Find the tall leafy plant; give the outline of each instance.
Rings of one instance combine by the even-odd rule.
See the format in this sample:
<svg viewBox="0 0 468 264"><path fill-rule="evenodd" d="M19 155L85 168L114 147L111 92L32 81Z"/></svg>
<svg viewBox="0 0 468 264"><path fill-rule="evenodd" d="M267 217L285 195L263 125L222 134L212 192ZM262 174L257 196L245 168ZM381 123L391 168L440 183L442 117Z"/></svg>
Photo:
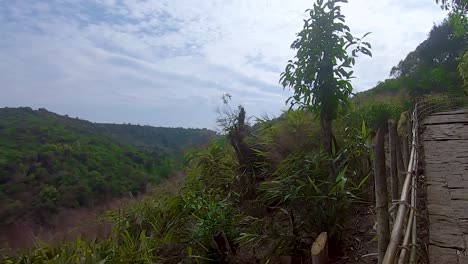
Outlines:
<svg viewBox="0 0 468 264"><path fill-rule="evenodd" d="M368 42L363 42L361 38L356 38L350 33L350 29L345 23L345 17L341 12L340 2L346 3L346 0L318 0L311 9L306 10L310 17L305 19L303 30L297 34L296 39L290 47L296 51L296 56L288 62L284 72L280 75L280 82L284 88L292 89L294 93L287 101L291 107L297 106L308 110L319 116L324 140L324 148L327 154L332 155L333 151L333 139L332 122L336 117L339 108L348 104L348 99L352 92L351 80L353 76L352 68L355 63L355 57L360 53L371 56L370 50L371 46Z"/></svg>

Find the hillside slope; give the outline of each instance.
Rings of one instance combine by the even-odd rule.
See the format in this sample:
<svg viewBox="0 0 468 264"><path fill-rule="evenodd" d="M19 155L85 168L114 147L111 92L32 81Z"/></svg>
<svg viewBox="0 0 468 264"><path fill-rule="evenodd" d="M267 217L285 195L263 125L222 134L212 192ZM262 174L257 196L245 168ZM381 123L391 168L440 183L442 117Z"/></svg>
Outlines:
<svg viewBox="0 0 468 264"><path fill-rule="evenodd" d="M457 68L459 64L461 56L468 50L468 40L466 35L457 36L451 23L447 19L439 25L435 25L430 32L427 39L420 44L395 66L391 69L390 78L378 83L375 87L364 92L359 93L358 96L362 98L372 98L384 96L407 96L416 97L424 94L439 93L463 93L462 86L462 80Z"/></svg>
<svg viewBox="0 0 468 264"><path fill-rule="evenodd" d="M44 109L36 110L29 108L1 108L0 113L0 223L9 223L18 219L31 220L46 223L48 217L62 208L73 208L85 206L93 206L104 201L130 193L135 194L144 192L149 184L153 184L168 176L175 165L174 160L182 160L183 150L208 143L215 133L205 129L162 128L109 124L96 124L55 114Z"/></svg>

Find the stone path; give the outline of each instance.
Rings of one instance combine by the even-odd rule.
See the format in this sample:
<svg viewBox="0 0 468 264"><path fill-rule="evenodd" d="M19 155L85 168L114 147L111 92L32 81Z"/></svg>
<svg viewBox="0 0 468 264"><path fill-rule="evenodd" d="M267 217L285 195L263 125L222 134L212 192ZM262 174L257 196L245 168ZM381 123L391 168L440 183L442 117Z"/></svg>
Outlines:
<svg viewBox="0 0 468 264"><path fill-rule="evenodd" d="M425 165L424 169L426 177L429 220L429 264L468 264L468 110L459 110L457 111L437 113L426 118L423 123L425 130L422 136L423 141Z"/></svg>

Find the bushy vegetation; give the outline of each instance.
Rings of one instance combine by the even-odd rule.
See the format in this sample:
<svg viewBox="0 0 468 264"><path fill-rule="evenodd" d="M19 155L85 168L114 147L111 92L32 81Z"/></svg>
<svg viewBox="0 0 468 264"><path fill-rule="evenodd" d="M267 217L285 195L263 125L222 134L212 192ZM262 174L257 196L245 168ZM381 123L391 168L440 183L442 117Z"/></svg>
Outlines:
<svg viewBox="0 0 468 264"><path fill-rule="evenodd" d="M298 51L294 61L290 61L281 78L283 86L293 88L295 93L291 100L296 109L290 109L274 120L260 120L252 127L245 122L246 110L242 107L219 119L226 135L211 142L206 148L188 153L185 171L187 178L176 195L153 195L121 211L108 213L105 217L114 227L112 235L99 241L77 241L57 247L41 247L2 260L8 263L279 263L282 257L290 257L293 263L305 263L310 257L310 247L316 236L325 230L330 239L330 255L337 254L347 243L345 228L351 219L351 210L362 203L369 205L372 191L372 138L374 130L389 119L397 120L412 104L408 95L446 91L459 88L460 82L459 76L452 76L457 55L466 43L452 38L451 27L446 23L434 28L428 39L394 69L395 79L388 80L371 91L349 100L352 90L350 79L352 75L351 67L358 51L370 56L370 44L353 37L348 27L335 21L344 21L337 3L342 1L320 1L308 12L310 16L292 47ZM92 160L107 168L106 159L86 156L92 153L100 153L99 148L111 149L112 157L118 161L133 162L131 175L157 175L161 165L156 162L148 165L148 149L144 150L112 144L103 137L80 134L79 146L85 145L86 161ZM76 158L74 134L68 135L66 129L59 127L61 138L40 152L61 149L46 166L71 162ZM151 136L136 139L126 136L130 134L147 135L154 128L108 127L105 135L146 147L151 146ZM44 206L62 202L54 180L43 185L37 195L44 200ZM84 167L88 180L97 178L104 173ZM119 169L114 179L129 180ZM356 47L349 56L346 49L347 44ZM72 149L68 155L64 149L71 144ZM33 141L42 142L40 136ZM67 176L58 181L72 179Z"/></svg>
<svg viewBox="0 0 468 264"><path fill-rule="evenodd" d="M182 160L182 148L200 145L211 138L208 131L179 129L157 130L157 128L143 128L127 125L122 128L118 125L96 125L89 122L63 117L44 110L34 111L29 108L0 108L0 219L3 224L13 222L33 220L46 224L49 216L61 208L75 208L85 206L93 206L110 199L131 193L135 195L145 192L148 185L157 183L162 179L168 177L176 167L175 159ZM157 139L166 141L160 148L157 141L138 148L126 143L131 143L133 137L140 141L159 138ZM150 133L156 129L159 133ZM125 139L117 141L120 136ZM172 147L172 151L164 151ZM182 132L172 133L179 130Z"/></svg>
<svg viewBox="0 0 468 264"><path fill-rule="evenodd" d="M255 263L256 259L278 261L279 256L292 255L307 258L311 241L317 233L327 229L338 242L353 203L358 201L369 172L363 178L362 162L366 162L362 155L350 151L350 146L343 144L335 162L340 171L335 179L330 180L328 172L328 158L320 149L316 136L320 133L319 124L305 111L291 111L284 114L280 121L272 122L264 119L257 132L250 134L249 138L258 142L257 157L262 161L254 165L258 174L254 182L242 179L251 176L239 170L239 164L234 150L226 139L214 140L206 149L188 153L189 165L186 170L187 178L178 195L153 196L120 212L111 213L106 217L113 223L114 233L109 239L96 242L79 241L56 248L40 248L19 257L6 260L12 263L26 263L30 261L62 263L83 259L90 263L181 263L228 261L234 263ZM221 234L228 239L231 250L230 254L220 249L213 238ZM360 128L347 129L366 147ZM250 184L256 195L246 194L246 184ZM231 251L243 251L235 256Z"/></svg>
<svg viewBox="0 0 468 264"><path fill-rule="evenodd" d="M413 51L408 54L405 59L401 60L390 72L391 78L379 83L376 87L358 95L362 97L391 96L406 96L415 97L430 93L442 93L447 92L461 94L462 79L457 67L463 68L463 66L458 66L464 53L468 48L467 34L455 34L456 27L451 22L450 17L438 25L434 25L427 39L423 42Z"/></svg>
<svg viewBox="0 0 468 264"><path fill-rule="evenodd" d="M463 86L465 95L467 95L468 97L468 50L463 56L458 67L459 73L463 80Z"/></svg>

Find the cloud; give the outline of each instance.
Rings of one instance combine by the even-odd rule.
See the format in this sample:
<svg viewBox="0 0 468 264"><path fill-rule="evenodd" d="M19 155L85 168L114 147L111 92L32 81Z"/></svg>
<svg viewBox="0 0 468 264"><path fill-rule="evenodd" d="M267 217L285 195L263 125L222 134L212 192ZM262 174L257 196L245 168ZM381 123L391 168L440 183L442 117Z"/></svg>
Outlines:
<svg viewBox="0 0 468 264"><path fill-rule="evenodd" d="M277 82L286 62L295 55L289 47L297 32L301 29L305 11L312 3L308 0L283 1L279 0L235 0L231 1L211 0L201 1L179 0L87 0L83 1L65 0L40 1L19 0L14 2L0 1L0 93L0 106L20 106L45 107L53 111L100 122L126 122L166 126L215 127L216 108L221 105L220 96L226 92L233 96L233 103L245 105L249 114L260 116L265 113L278 115L290 93L283 90ZM368 89L387 77L391 67L424 40L433 24L442 20L445 14L436 4L423 0L398 1L386 0L375 1L353 0L342 8L352 31L358 36L370 31L368 39L373 45L373 58L361 58L357 61L354 85L357 91Z"/></svg>

